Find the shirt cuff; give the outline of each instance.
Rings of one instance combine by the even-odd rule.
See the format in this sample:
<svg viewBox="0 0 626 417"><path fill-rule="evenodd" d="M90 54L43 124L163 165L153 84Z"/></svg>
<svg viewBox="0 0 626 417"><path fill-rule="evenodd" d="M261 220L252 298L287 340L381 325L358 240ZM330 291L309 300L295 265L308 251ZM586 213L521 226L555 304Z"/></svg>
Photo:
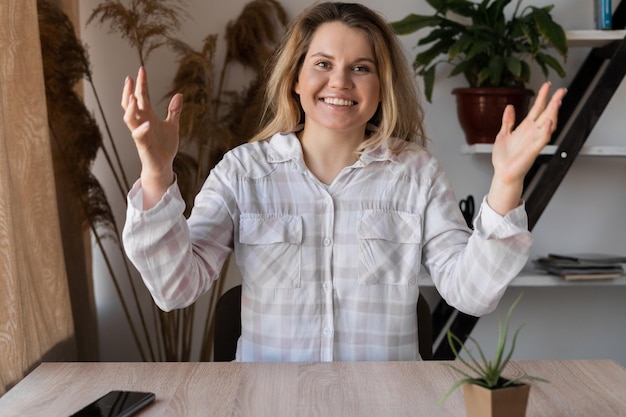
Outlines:
<svg viewBox="0 0 626 417"><path fill-rule="evenodd" d="M521 199L518 206L503 216L498 213L490 207L485 196L483 200L475 220L474 228L487 238L501 238L511 236L519 233L528 231L528 219L525 207L525 201Z"/></svg>
<svg viewBox="0 0 626 417"><path fill-rule="evenodd" d="M172 202L179 202L185 204L183 199L175 177L174 181L167 190L159 202L151 208L147 210L143 210L143 191L140 179L137 179L130 190L127 197L127 201L129 214L146 214L155 211L163 210L163 208L172 205Z"/></svg>

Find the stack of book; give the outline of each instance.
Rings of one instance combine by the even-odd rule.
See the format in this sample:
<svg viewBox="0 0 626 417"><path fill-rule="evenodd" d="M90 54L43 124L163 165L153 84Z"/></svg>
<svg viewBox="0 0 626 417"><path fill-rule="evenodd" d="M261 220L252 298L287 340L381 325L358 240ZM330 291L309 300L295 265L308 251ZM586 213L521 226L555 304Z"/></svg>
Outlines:
<svg viewBox="0 0 626 417"><path fill-rule="evenodd" d="M624 275L624 271L623 264L626 263L626 256L616 256L599 254L573 255L549 254L548 256L539 258L534 261L536 267L547 272L561 277L567 280L611 279L620 277Z"/></svg>

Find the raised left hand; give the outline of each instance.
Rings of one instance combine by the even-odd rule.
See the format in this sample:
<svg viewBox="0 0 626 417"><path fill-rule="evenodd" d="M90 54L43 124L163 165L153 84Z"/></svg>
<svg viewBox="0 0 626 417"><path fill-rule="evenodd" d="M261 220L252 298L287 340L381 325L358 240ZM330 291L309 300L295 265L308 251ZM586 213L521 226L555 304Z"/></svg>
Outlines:
<svg viewBox="0 0 626 417"><path fill-rule="evenodd" d="M493 149L492 158L494 173L492 184L488 197L488 201L491 207L499 213L504 214L518 205L522 191L524 178L542 149L548 144L557 124L559 107L567 90L563 88L556 90L548 102L551 83L547 82L541 86L534 102L525 119L514 130L515 120L515 112L512 106L507 106L502 116L502 126L496 138Z"/></svg>

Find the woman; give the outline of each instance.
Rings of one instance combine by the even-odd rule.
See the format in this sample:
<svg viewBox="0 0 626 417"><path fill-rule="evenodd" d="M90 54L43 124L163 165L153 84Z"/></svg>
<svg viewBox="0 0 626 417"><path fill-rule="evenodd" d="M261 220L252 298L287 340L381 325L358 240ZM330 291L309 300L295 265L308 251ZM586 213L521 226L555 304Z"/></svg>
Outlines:
<svg viewBox="0 0 626 417"><path fill-rule="evenodd" d="M165 121L157 118L149 103L145 70L140 69L136 84L127 77L122 98L124 119L136 143L142 164L141 178L131 190L124 239L128 255L139 270L156 303L166 311L191 304L210 287L231 251L243 276L242 332L237 351L238 361L418 360L416 311L418 274L429 274L441 295L455 308L478 316L494 310L506 287L527 261L531 240L521 196L523 178L554 129L559 105L565 91L557 90L548 104L549 84L543 85L526 119L514 130L514 109L507 108L493 151L494 177L488 194L483 200L471 233L464 223L449 182L435 158L425 149L420 107L411 74L398 42L381 16L359 4L321 3L306 10L292 25L276 55L267 89L265 121L261 131L247 144L230 151L212 171L197 198L188 222L183 216L184 205L171 167L178 145L178 122L183 100L179 94L172 98Z"/></svg>

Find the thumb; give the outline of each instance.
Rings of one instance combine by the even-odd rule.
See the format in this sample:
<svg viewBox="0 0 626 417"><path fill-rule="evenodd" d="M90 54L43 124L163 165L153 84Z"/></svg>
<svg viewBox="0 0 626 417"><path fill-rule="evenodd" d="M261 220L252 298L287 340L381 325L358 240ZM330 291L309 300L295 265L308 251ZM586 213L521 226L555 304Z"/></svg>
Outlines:
<svg viewBox="0 0 626 417"><path fill-rule="evenodd" d="M515 124L515 110L513 106L509 104L505 108L502 118L502 123L500 133L509 133L512 131Z"/></svg>
<svg viewBox="0 0 626 417"><path fill-rule="evenodd" d="M177 125L179 124L180 115L182 110L183 104L183 94L177 93L171 98L168 108L168 112L167 116L166 121L171 122Z"/></svg>

